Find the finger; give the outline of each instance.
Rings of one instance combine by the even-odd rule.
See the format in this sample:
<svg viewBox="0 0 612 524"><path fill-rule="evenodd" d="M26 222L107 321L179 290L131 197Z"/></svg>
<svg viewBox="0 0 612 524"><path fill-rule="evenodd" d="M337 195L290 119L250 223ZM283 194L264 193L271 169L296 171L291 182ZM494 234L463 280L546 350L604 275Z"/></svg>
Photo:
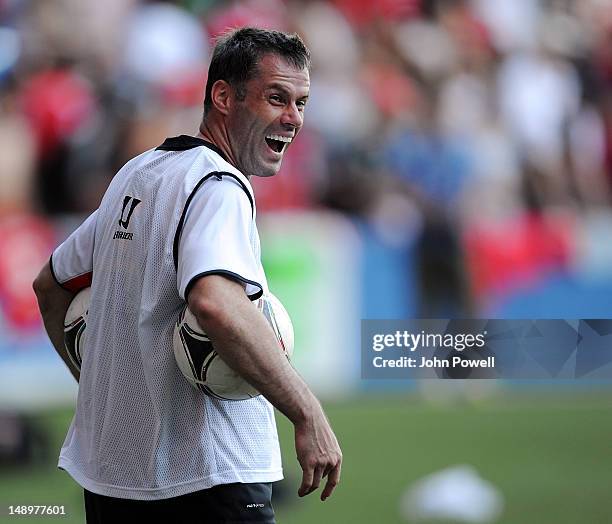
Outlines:
<svg viewBox="0 0 612 524"><path fill-rule="evenodd" d="M316 490L319 486L321 482L321 480L323 476L324 468L321 466L317 466L314 471L312 484L309 493L310 493Z"/></svg>
<svg viewBox="0 0 612 524"><path fill-rule="evenodd" d="M324 489L321 494L321 500L324 501L330 496L335 488L338 484L340 480L341 470L341 462L339 462L334 469L329 473L327 481Z"/></svg>
<svg viewBox="0 0 612 524"><path fill-rule="evenodd" d="M310 488L313 482L314 468L306 465L303 469L303 476L301 485L298 491L298 496L302 497L310 493Z"/></svg>

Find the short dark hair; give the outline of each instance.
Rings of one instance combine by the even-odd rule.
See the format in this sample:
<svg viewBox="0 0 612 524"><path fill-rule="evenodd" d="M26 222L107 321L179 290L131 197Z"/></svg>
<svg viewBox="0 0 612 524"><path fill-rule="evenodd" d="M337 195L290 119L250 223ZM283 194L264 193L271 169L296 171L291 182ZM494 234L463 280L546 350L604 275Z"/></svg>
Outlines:
<svg viewBox="0 0 612 524"><path fill-rule="evenodd" d="M209 68L204 103L205 114L212 105L211 91L214 83L219 80L224 80L236 89L239 97L245 97L244 86L256 73L259 61L265 55L271 53L280 56L297 69L310 69L310 52L297 34L289 34L273 30L246 27L232 30L224 34L217 40Z"/></svg>

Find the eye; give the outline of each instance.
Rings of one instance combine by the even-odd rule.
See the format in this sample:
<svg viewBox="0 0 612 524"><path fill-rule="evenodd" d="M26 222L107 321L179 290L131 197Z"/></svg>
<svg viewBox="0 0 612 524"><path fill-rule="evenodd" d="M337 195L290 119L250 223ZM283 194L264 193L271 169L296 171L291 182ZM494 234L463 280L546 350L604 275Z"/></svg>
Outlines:
<svg viewBox="0 0 612 524"><path fill-rule="evenodd" d="M295 103L300 111L303 111L306 105L306 100L300 100Z"/></svg>
<svg viewBox="0 0 612 524"><path fill-rule="evenodd" d="M275 104L283 104L284 102L282 97L278 94L271 94L269 98L270 101Z"/></svg>

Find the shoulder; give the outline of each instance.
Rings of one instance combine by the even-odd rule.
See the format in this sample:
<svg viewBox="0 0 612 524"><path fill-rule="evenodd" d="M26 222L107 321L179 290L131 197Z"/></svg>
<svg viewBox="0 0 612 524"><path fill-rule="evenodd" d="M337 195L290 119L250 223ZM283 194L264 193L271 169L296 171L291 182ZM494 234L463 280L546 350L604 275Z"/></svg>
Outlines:
<svg viewBox="0 0 612 524"><path fill-rule="evenodd" d="M255 212L255 203L252 189L247 180L229 171L215 170L202 177L193 189L187 203L188 207L192 200L214 206L216 204L220 206L241 208L254 218Z"/></svg>
<svg viewBox="0 0 612 524"><path fill-rule="evenodd" d="M237 197L243 200L246 198L254 216L255 213L255 197L253 189L249 180L243 173L231 164L215 151L202 146L200 155L205 159L204 164L200 168L200 172L193 193L198 192L200 188L205 190L208 194L216 194L220 195L227 194L227 198Z"/></svg>

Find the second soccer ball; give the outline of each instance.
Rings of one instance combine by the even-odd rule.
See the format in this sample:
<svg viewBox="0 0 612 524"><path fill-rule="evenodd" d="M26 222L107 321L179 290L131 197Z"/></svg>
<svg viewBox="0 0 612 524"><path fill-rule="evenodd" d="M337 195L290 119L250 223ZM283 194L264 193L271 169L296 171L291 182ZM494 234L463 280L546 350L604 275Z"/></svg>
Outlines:
<svg viewBox="0 0 612 524"><path fill-rule="evenodd" d="M212 343L198 323L196 318L186 305L180 314L175 326L173 344L175 358L179 368L185 377L194 387L215 398L223 400L243 400L259 396L259 392L223 361L215 350ZM293 355L294 337L293 327L289 316L282 304L273 294L269 293L253 303L269 322L278 340L279 346L288 359Z"/></svg>

